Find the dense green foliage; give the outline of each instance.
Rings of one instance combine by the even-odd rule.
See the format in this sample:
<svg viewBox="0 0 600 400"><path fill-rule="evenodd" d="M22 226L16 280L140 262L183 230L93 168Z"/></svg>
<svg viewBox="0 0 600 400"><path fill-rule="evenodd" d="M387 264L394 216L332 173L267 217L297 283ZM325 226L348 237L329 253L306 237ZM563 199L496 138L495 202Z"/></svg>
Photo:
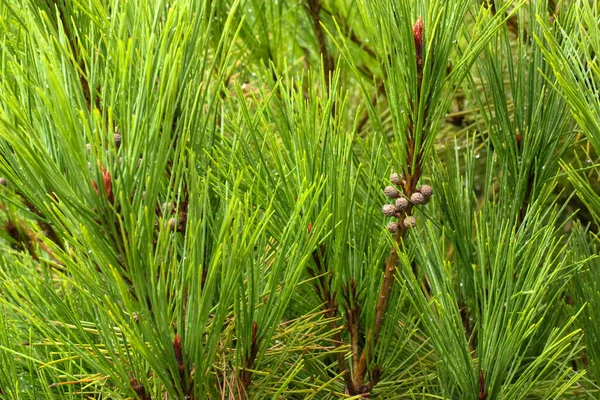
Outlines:
<svg viewBox="0 0 600 400"><path fill-rule="evenodd" d="M595 0L346 0L0 0L0 399L456 399L489 400L597 398L600 394L600 160L600 4Z"/></svg>

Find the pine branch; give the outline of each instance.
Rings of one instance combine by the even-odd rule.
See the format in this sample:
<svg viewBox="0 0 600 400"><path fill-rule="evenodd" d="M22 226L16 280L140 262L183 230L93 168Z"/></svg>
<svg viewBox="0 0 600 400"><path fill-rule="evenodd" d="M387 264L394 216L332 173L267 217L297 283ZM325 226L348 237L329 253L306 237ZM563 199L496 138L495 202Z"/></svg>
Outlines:
<svg viewBox="0 0 600 400"><path fill-rule="evenodd" d="M315 289L321 301L325 307L325 315L329 322L331 331L334 332L333 337L334 343L337 350L336 354L339 371L342 373L346 384L346 388L350 394L354 395L359 393L353 381L349 370L347 366L344 354L341 350L344 342L341 336L339 327L336 322L338 309L334 294L331 290L332 277L327 265L325 249L324 245L321 245L318 250L313 251L314 270L308 269L312 276L318 278L315 282ZM350 330L355 329L355 326L349 326Z"/></svg>
<svg viewBox="0 0 600 400"><path fill-rule="evenodd" d="M329 80L332 79L332 75L335 69L334 60L328 49L326 38L326 34L321 24L320 15L321 9L322 7L321 0L307 0L307 5L306 3L307 10L312 22L317 41L319 52L323 60L324 70L327 87L329 89Z"/></svg>

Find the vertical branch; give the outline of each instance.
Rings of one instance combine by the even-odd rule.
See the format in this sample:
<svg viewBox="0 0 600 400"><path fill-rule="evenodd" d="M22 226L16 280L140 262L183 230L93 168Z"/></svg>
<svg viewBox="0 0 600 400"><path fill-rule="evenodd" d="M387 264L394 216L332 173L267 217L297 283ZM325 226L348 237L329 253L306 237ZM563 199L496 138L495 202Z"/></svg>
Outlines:
<svg viewBox="0 0 600 400"><path fill-rule="evenodd" d="M329 320L330 329L334 332L333 336L334 344L337 350L336 354L339 371L343 374L346 385L346 388L351 395L355 395L359 393L355 386L347 366L344 354L341 349L343 343L336 320L338 308L332 288L332 277L329 273L325 256L325 248L322 244L318 250L313 251L313 258L315 265L315 269L309 269L308 272L316 278L315 289L321 301L325 306L325 315ZM309 225L309 232L311 227Z"/></svg>
<svg viewBox="0 0 600 400"><path fill-rule="evenodd" d="M359 363L360 350L359 343L360 321L360 309L357 297L355 280L351 279L349 285L345 285L345 299L347 306L346 314L347 326L351 339L351 346L354 370L357 370Z"/></svg>
<svg viewBox="0 0 600 400"><path fill-rule="evenodd" d="M256 321L253 321L252 328L252 333L250 351L246 356L246 363L245 367L242 371L241 376L241 380L244 391L246 393L250 384L253 373L250 369L253 369L256 358L258 354L259 346L258 329L258 325Z"/></svg>
<svg viewBox="0 0 600 400"><path fill-rule="evenodd" d="M173 341L173 348L178 366L178 369L180 385L183 391L184 399L189 400L194 400L193 370L193 366L188 368L185 363L183 350L182 343L180 335L177 332Z"/></svg>
<svg viewBox="0 0 600 400"><path fill-rule="evenodd" d="M368 331L365 346L362 351L359 362L354 374L354 384L360 393L368 393L380 378L382 371L377 367L372 371L370 384L365 385L368 363L377 344L385 319L395 279L399 257L396 245L400 251L404 251L404 241L409 229L415 226L416 222L412 214L413 205L425 204L429 199L432 193L432 188L423 186L422 190L417 189L417 183L421 177L423 150L422 146L417 148L415 133L416 112L420 109L423 72L423 31L424 25L420 16L413 26L413 32L415 51L415 59L417 74L417 97L413 100L409 124L409 137L407 143L407 163L404 176L400 178L397 174L392 175L391 179L394 184L401 187L405 197L402 197L398 190L392 186L386 187L385 192L388 197L397 199L395 205L387 205L383 207L384 214L397 217L402 223L391 222L387 227L394 235L395 244L391 249L385 264L385 268L375 310L375 322L373 327ZM426 103L424 120L427 119L428 104Z"/></svg>
<svg viewBox="0 0 600 400"><path fill-rule="evenodd" d="M367 363L377 343L384 321L389 302L389 300L395 279L394 278L399 260L399 256L394 246L385 262L385 270L377 301L375 313L375 323L373 328L368 331L365 346L362 351L359 362L354 375L354 385L364 390L368 390L374 386L373 382L366 387L365 382L367 367ZM402 225L395 235L395 240L403 249L403 241L408 231L408 227ZM410 215L411 210L407 208L406 215Z"/></svg>
<svg viewBox="0 0 600 400"><path fill-rule="evenodd" d="M329 89L329 80L335 68L333 58L329 52L327 45L325 32L321 24L320 17L319 15L322 7L321 0L307 0L307 9L308 13L311 18L316 37L319 50L323 60L327 88Z"/></svg>
<svg viewBox="0 0 600 400"><path fill-rule="evenodd" d="M479 389L478 400L486 400L488 396L488 393L485 387L484 375L482 370L480 370L479 373Z"/></svg>

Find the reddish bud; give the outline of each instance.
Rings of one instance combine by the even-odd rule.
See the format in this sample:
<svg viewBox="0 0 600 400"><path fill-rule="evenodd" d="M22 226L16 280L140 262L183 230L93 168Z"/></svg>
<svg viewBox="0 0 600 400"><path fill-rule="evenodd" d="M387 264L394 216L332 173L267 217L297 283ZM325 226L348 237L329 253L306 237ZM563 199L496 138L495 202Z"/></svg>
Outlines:
<svg viewBox="0 0 600 400"><path fill-rule="evenodd" d="M177 333L174 338L173 345L174 350L176 359L179 367L181 368L183 365L183 358L182 347L181 338L179 334Z"/></svg>
<svg viewBox="0 0 600 400"><path fill-rule="evenodd" d="M313 228L313 226L311 222L309 222L308 226L307 230L308 228L308 233L310 234Z"/></svg>
<svg viewBox="0 0 600 400"><path fill-rule="evenodd" d="M424 25L422 20L419 15L416 22L413 26L413 31L415 47L417 60L418 64L422 64L422 58L423 36L423 31Z"/></svg>
<svg viewBox="0 0 600 400"><path fill-rule="evenodd" d="M105 192L110 203L114 203L114 199L112 187L112 182L110 172L107 170L102 166L103 183L104 183Z"/></svg>

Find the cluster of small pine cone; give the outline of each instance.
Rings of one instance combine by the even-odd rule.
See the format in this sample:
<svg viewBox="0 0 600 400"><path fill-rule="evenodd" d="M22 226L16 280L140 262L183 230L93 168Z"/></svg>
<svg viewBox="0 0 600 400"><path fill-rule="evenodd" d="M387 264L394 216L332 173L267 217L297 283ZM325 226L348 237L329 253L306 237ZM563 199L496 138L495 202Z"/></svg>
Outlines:
<svg viewBox="0 0 600 400"><path fill-rule="evenodd" d="M382 212L387 216L400 218L404 217L402 224L407 228L413 228L416 224L415 216L410 215L405 215L410 203L414 206L423 205L428 203L433 193L432 187L428 185L423 185L410 195L410 199L406 198L396 186L400 186L404 183L402 176L394 172L389 178L393 185L388 186L384 189L384 193L391 199L395 199L395 204L387 204L382 207ZM387 225L387 229L392 233L398 232L399 226L398 222L391 222Z"/></svg>

